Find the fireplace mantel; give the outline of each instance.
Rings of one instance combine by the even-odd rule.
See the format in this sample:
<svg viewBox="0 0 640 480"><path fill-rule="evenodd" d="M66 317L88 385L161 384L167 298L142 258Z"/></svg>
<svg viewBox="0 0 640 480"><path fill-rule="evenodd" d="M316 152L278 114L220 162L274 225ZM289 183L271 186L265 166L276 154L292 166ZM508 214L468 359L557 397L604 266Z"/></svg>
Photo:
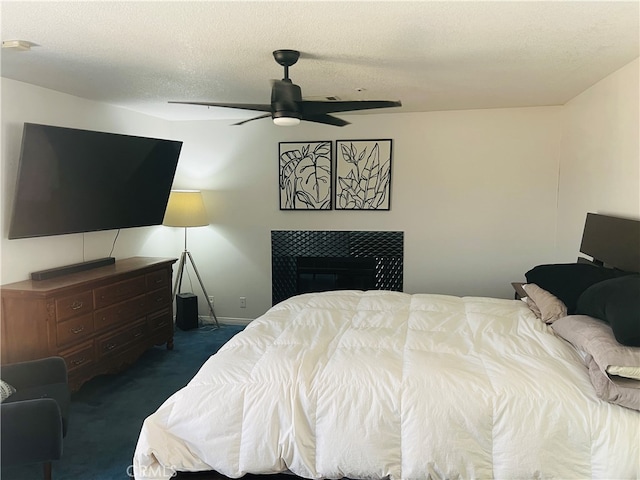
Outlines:
<svg viewBox="0 0 640 480"><path fill-rule="evenodd" d="M374 260L374 289L383 290L403 291L403 247L404 233L397 231L299 231L277 230L271 232L272 258L272 301L274 305L298 293L297 270L298 258L303 257L330 258L370 258Z"/></svg>

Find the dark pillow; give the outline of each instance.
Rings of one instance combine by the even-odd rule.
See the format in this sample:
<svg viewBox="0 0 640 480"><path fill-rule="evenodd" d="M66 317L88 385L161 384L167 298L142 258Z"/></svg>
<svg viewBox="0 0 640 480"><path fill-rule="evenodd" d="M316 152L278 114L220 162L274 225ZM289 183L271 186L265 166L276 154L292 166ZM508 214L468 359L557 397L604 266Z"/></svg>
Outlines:
<svg viewBox="0 0 640 480"><path fill-rule="evenodd" d="M628 272L597 266L586 263L572 263L570 264L557 264L539 265L528 271L525 275L528 283L534 283L543 289L551 293L561 300L567 307L568 314L574 314L578 298L582 292L592 285L601 281L629 274Z"/></svg>
<svg viewBox="0 0 640 480"><path fill-rule="evenodd" d="M624 345L640 347L640 275L630 275L622 277L606 280L595 284L586 289L580 296L577 303L577 313L600 319L609 323L616 339L619 343Z"/></svg>

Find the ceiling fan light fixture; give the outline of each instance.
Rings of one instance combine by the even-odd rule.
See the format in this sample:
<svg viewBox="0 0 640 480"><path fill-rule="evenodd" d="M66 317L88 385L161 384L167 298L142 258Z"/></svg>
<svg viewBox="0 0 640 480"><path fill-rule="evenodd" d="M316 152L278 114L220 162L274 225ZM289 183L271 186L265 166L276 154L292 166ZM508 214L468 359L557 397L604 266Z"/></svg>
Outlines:
<svg viewBox="0 0 640 480"><path fill-rule="evenodd" d="M295 126L300 124L300 119L295 117L289 117L284 116L280 117L277 117L273 118L273 123L278 126Z"/></svg>
<svg viewBox="0 0 640 480"><path fill-rule="evenodd" d="M279 102L274 103L275 111L272 112L272 116L274 124L280 126L295 126L299 124L301 120L301 116L300 112L296 111L295 108L296 106L294 102L290 102L293 104L283 104Z"/></svg>

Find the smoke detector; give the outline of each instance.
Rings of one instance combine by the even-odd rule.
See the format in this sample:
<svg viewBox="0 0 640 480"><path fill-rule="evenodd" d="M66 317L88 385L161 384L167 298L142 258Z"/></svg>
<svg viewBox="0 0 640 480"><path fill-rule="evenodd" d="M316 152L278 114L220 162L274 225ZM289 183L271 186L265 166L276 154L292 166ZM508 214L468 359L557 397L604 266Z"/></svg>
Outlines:
<svg viewBox="0 0 640 480"><path fill-rule="evenodd" d="M7 40L2 42L2 49L5 49L19 51L29 51L32 46L36 46L38 45L30 41L22 40Z"/></svg>

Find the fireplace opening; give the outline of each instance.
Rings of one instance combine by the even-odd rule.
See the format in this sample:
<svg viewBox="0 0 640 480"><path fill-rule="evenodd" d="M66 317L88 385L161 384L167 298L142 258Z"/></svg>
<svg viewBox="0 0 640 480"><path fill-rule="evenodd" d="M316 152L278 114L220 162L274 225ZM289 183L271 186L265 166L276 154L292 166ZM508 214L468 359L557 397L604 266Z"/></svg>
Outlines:
<svg viewBox="0 0 640 480"><path fill-rule="evenodd" d="M364 257L296 257L296 280L297 294L337 290L369 290L375 288L375 258Z"/></svg>

